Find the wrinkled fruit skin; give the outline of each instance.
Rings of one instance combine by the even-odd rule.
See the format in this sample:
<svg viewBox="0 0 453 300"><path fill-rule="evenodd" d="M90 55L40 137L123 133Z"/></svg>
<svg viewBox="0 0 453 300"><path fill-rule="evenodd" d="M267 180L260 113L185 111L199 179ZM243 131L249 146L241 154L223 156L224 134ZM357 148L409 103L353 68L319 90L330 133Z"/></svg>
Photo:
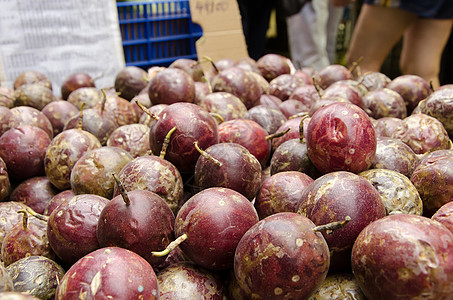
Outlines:
<svg viewBox="0 0 453 300"><path fill-rule="evenodd" d="M327 276L325 280L317 291L308 298L310 300L342 300L346 299L361 300L366 300L366 298L359 286L358 283L353 274L349 273L336 273Z"/></svg>
<svg viewBox="0 0 453 300"><path fill-rule="evenodd" d="M71 299L99 299L159 299L159 290L156 276L154 271L149 263L141 257L133 252L126 249L115 247L109 247L96 250L83 257L69 269L63 277L57 289L55 298L56 300Z"/></svg>
<svg viewBox="0 0 453 300"><path fill-rule="evenodd" d="M71 189L77 194L95 194L109 199L113 198L115 182L112 174L117 174L126 164L132 160L132 156L126 151L120 148L105 146L104 147L98 148L88 151L80 157L80 159L75 163L71 172L70 179Z"/></svg>
<svg viewBox="0 0 453 300"><path fill-rule="evenodd" d="M421 113L417 113L406 117L400 125L391 136L392 138L399 139L411 147L412 150L417 154L421 154L432 151L451 148L451 141L446 130L441 122L435 118Z"/></svg>
<svg viewBox="0 0 453 300"><path fill-rule="evenodd" d="M51 139L53 138L53 130L52 125L48 118L40 111L35 108L27 106L18 106L10 109L11 114L7 126L4 126L3 129L4 130L16 127L20 125L27 125L36 126L44 130L48 134Z"/></svg>
<svg viewBox="0 0 453 300"><path fill-rule="evenodd" d="M14 95L15 99L14 106L28 106L33 107L39 110L41 110L48 104L52 102L57 100L51 89L48 88L39 83L35 83L33 84L27 84L22 86L15 90Z"/></svg>
<svg viewBox="0 0 453 300"><path fill-rule="evenodd" d="M194 104L188 103L174 103L163 109L159 115L160 119L153 124L150 133L150 147L155 156L160 154L164 140L169 131L174 127L177 127L170 138L170 143L166 152L165 158L176 166L181 173L192 173L200 153L196 149L193 144L196 140L201 149L205 149L214 144L218 143L219 139L217 124L214 118L205 110Z"/></svg>
<svg viewBox="0 0 453 300"><path fill-rule="evenodd" d="M118 174L118 177L127 191L138 190L147 190L155 193L164 199L174 213L176 213L183 198L184 191L183 180L180 173L176 167L168 161L159 157L150 155L145 155L132 160L124 166ZM114 187L114 197L120 194L117 184Z"/></svg>
<svg viewBox="0 0 453 300"><path fill-rule="evenodd" d="M190 263L176 263L159 272L157 276L160 293L160 300L189 299L198 299L221 300L225 299L226 295L225 288L220 278L213 272Z"/></svg>
<svg viewBox="0 0 453 300"><path fill-rule="evenodd" d="M71 129L62 132L53 139L46 150L44 161L44 166L46 175L54 186L61 190L69 189L71 185L70 182L70 175L74 165L83 154L87 151L101 147L101 144L97 138L89 132L77 129Z"/></svg>
<svg viewBox="0 0 453 300"><path fill-rule="evenodd" d="M364 178L351 172L339 171L335 171L324 175L318 178L303 191L297 212L307 217L317 225L324 225L332 222L343 221L348 215L351 219L343 228L337 229L330 233L323 231L322 233L329 247L331 255L331 269L340 270L346 270L349 266L348 256L356 238L363 228L374 221L385 216L386 212L385 207L377 190Z"/></svg>
<svg viewBox="0 0 453 300"><path fill-rule="evenodd" d="M370 169L372 170L367 170L358 174L368 180L377 190L380 195L386 209L387 214L398 213L402 213L419 215L423 215L423 203L417 190L408 177L396 171L384 169Z"/></svg>
<svg viewBox="0 0 453 300"><path fill-rule="evenodd" d="M237 97L230 93L224 92L215 92L207 95L199 101L198 105L199 105L208 111L212 113L217 113L222 117L224 121L235 119L243 118L246 113L247 113L247 109L243 102Z"/></svg>
<svg viewBox="0 0 453 300"><path fill-rule="evenodd" d="M407 111L405 102L401 95L394 91L386 88L382 88L367 92L363 98L366 108L370 111L369 116L377 119L385 117L394 117L402 119L407 117Z"/></svg>
<svg viewBox="0 0 453 300"><path fill-rule="evenodd" d="M250 201L237 192L230 189L215 187L200 192L191 197L181 208L176 216L175 227L175 236L180 236L187 233L188 238L179 245L181 249L192 261L205 268L217 270L223 270L232 268L235 250L238 243L241 238L248 229L258 222L258 214Z"/></svg>
<svg viewBox="0 0 453 300"><path fill-rule="evenodd" d="M424 215L429 217L439 209L443 205L453 200L453 156L447 155L442 155L440 156L431 158L425 160L416 167L410 179L418 191L423 202L424 211Z"/></svg>
<svg viewBox="0 0 453 300"><path fill-rule="evenodd" d="M4 201L8 198L11 191L11 184L7 170L6 164L5 163L1 157L0 158L0 202Z"/></svg>
<svg viewBox="0 0 453 300"><path fill-rule="evenodd" d="M275 133L278 129L287 119L283 113L277 108L272 107L264 105L258 105L248 110L244 117L246 119L254 121L260 125L270 134Z"/></svg>
<svg viewBox="0 0 453 300"><path fill-rule="evenodd" d="M50 103L44 107L41 111L49 120L52 126L53 130L53 135L55 136L63 131L65 123L74 116L79 114L79 110L76 106L71 103L67 101L62 100L58 100Z"/></svg>
<svg viewBox="0 0 453 300"><path fill-rule="evenodd" d="M96 234L96 230L100 214L102 210L110 200L100 196L89 194L75 195L71 200L61 203L50 215L47 228L47 235L52 248L59 258L69 265L74 263L83 256L99 248L99 243Z"/></svg>
<svg viewBox="0 0 453 300"><path fill-rule="evenodd" d="M323 173L343 170L358 173L367 169L371 166L376 152L376 138L373 126L367 114L357 106L349 103L343 103L339 102L328 105L317 110L313 115L308 125L306 138L308 154L314 165Z"/></svg>
<svg viewBox="0 0 453 300"><path fill-rule="evenodd" d="M437 221L444 225L446 227L453 233L453 202L448 202L440 207L433 215L431 218L432 219Z"/></svg>
<svg viewBox="0 0 453 300"><path fill-rule="evenodd" d="M210 159L203 156L200 156L195 167L194 178L195 188L204 189L211 187L223 187L232 189L240 193L250 200L255 197L261 185L261 166L258 160L244 147L236 143L219 143L208 148L204 151L220 162L223 166L218 166Z"/></svg>
<svg viewBox="0 0 453 300"><path fill-rule="evenodd" d="M431 88L428 82L419 76L410 74L402 75L395 78L385 86L390 89L400 94L404 100L406 104L408 113L412 112L417 105L421 101L427 97L432 93Z"/></svg>
<svg viewBox="0 0 453 300"><path fill-rule="evenodd" d="M22 203L11 201L5 202L0 202L0 218L2 221L0 224L0 244L2 244L5 236L8 231L17 223L22 221L22 214L18 214L17 211L26 210L28 206Z"/></svg>
<svg viewBox="0 0 453 300"><path fill-rule="evenodd" d="M366 296L370 299L451 299L453 292L453 234L438 222L422 216L403 214L394 214L373 222L362 231L355 242L352 253L352 270Z"/></svg>
<svg viewBox="0 0 453 300"><path fill-rule="evenodd" d="M377 138L377 144L375 157L373 162L371 166L372 169L387 169L395 171L400 173L410 178L414 170L419 162L419 158L410 147L399 139L389 138L384 137L382 138Z"/></svg>
<svg viewBox="0 0 453 300"><path fill-rule="evenodd" d="M321 233L313 231L315 225L307 218L295 213L286 212L274 214L260 221L247 231L237 246L234 262L234 272L240 286L252 299L305 299L319 287L326 277L329 266L329 249Z"/></svg>
<svg viewBox="0 0 453 300"><path fill-rule="evenodd" d="M449 135L453 136L453 88L450 87L435 91L424 100L421 101L418 106L420 112L426 114L439 120L443 125L449 134Z"/></svg>
<svg viewBox="0 0 453 300"><path fill-rule="evenodd" d="M10 265L6 268L13 281L14 287L14 291L32 295L40 299L54 299L55 292L60 281L64 275L64 269L54 261L46 257L40 256L29 256L19 260Z"/></svg>

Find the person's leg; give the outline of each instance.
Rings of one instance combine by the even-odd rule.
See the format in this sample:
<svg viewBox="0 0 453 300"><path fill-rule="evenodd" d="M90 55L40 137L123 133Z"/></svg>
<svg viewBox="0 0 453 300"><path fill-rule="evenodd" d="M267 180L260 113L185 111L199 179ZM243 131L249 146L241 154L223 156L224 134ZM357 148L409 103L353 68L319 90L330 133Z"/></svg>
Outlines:
<svg viewBox="0 0 453 300"><path fill-rule="evenodd" d="M346 61L349 66L363 56L363 60L360 63L360 69L362 73L370 71L380 71L382 64L394 45L400 40L405 30L411 26L416 21L417 17L415 14L395 8L390 8L364 4L362 7L357 23L355 26L349 47L346 56Z"/></svg>
<svg viewBox="0 0 453 300"><path fill-rule="evenodd" d="M332 4L332 1L329 1L329 15L327 25L327 35L326 48L330 64L334 63L336 50L338 30L339 23L343 17L344 7L340 6L336 6Z"/></svg>
<svg viewBox="0 0 453 300"><path fill-rule="evenodd" d="M453 22L452 19L441 20L437 19L419 19L404 33L403 46L400 59L400 69L403 74L410 74L417 75L423 78L428 82L432 82L433 87L436 88L440 85L438 76L440 71L440 66L442 54L450 34Z"/></svg>

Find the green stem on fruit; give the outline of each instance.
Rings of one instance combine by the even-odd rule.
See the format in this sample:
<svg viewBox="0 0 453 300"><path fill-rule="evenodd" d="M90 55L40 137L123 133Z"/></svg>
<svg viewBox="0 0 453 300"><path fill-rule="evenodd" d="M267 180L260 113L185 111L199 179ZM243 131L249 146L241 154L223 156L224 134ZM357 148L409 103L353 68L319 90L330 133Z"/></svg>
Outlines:
<svg viewBox="0 0 453 300"><path fill-rule="evenodd" d="M85 104L85 102L82 102L81 104L79 116L77 129L82 130L83 126L83 111Z"/></svg>
<svg viewBox="0 0 453 300"><path fill-rule="evenodd" d="M363 61L364 57L362 56L360 56L356 61L352 62L352 66L349 69L349 70L351 73L351 74L357 69L359 74L360 71L359 64Z"/></svg>
<svg viewBox="0 0 453 300"><path fill-rule="evenodd" d="M28 228L28 214L26 210L20 210L16 213L22 213L23 215L22 221L23 229L26 231Z"/></svg>
<svg viewBox="0 0 453 300"><path fill-rule="evenodd" d="M104 89L101 89L101 91L103 95L103 101L102 99L100 114L102 115L104 111L105 107L105 105L107 97Z"/></svg>
<svg viewBox="0 0 453 300"><path fill-rule="evenodd" d="M308 113L304 114L306 115L303 115L299 125L299 139L300 143L303 143L304 142L303 127L304 129L303 124L304 120L309 117Z"/></svg>
<svg viewBox="0 0 453 300"><path fill-rule="evenodd" d="M168 132L164 139L161 151L159 157L163 160L166 154L167 149L170 143L170 140L171 136L176 130L177 129L175 125L169 132Z"/></svg>
<svg viewBox="0 0 453 300"><path fill-rule="evenodd" d="M291 128L287 128L287 129L281 132L277 132L269 135L264 138L267 140L271 140L275 138L281 137L286 134L286 133L290 131Z"/></svg>
<svg viewBox="0 0 453 300"><path fill-rule="evenodd" d="M211 64L218 75L219 71L219 70L212 59L211 58L207 56L203 56L203 60L200 61L200 63L208 62L211 63Z"/></svg>
<svg viewBox="0 0 453 300"><path fill-rule="evenodd" d="M325 231L327 234L331 234L334 230L342 228L351 220L351 217L347 215L343 221L338 221L329 223L324 225L320 225L313 228L313 231L317 231L317 232L321 231Z"/></svg>
<svg viewBox="0 0 453 300"><path fill-rule="evenodd" d="M315 76L312 76L312 78L313 84L319 97L322 98L323 96L321 89L317 81Z"/></svg>
<svg viewBox="0 0 453 300"><path fill-rule="evenodd" d="M49 219L49 217L38 213L33 210L32 208L28 207L23 210L27 212L27 214L31 215L36 218L43 221L47 222Z"/></svg>
<svg viewBox="0 0 453 300"><path fill-rule="evenodd" d="M222 162L221 162L205 151L200 148L197 141L194 141L194 146L199 153L205 158L209 160L215 164L219 167L221 167L223 166Z"/></svg>
<svg viewBox="0 0 453 300"><path fill-rule="evenodd" d="M186 240L188 236L187 235L185 232L184 234L180 236L175 240L170 243L163 251L153 251L152 254L154 256L162 257L167 255L177 247L184 241Z"/></svg>
<svg viewBox="0 0 453 300"><path fill-rule="evenodd" d="M224 122L224 118L219 114L218 113L210 112L209 114L215 118L216 119L220 121L218 124L222 123Z"/></svg>
<svg viewBox="0 0 453 300"><path fill-rule="evenodd" d="M127 194L127 192L122 183L118 177L114 172L112 175L113 176L116 183L119 189L121 195L126 206L129 206L130 204L130 200Z"/></svg>
<svg viewBox="0 0 453 300"><path fill-rule="evenodd" d="M212 93L212 86L210 81L207 77L203 75L202 77L202 81L203 79L207 84L209 93Z"/></svg>
<svg viewBox="0 0 453 300"><path fill-rule="evenodd" d="M159 120L160 118L156 115L154 114L150 111L142 104L140 102L136 101L136 103L139 107L143 111L153 119L155 120Z"/></svg>

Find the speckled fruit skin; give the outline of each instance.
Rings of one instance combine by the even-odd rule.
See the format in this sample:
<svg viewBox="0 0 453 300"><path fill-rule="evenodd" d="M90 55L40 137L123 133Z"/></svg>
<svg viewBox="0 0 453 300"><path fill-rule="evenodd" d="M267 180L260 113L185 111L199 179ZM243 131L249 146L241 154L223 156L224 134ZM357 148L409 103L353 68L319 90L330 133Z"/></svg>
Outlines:
<svg viewBox="0 0 453 300"><path fill-rule="evenodd" d="M13 281L15 291L32 295L40 299L46 300L54 299L55 292L60 281L64 275L64 269L56 262L46 257L40 256L29 256L19 260L10 265L6 268Z"/></svg>
<svg viewBox="0 0 453 300"><path fill-rule="evenodd" d="M366 107L363 98L360 93L359 89L353 85L348 83L345 79L341 81L337 81L328 86L322 93L322 96L327 99L333 99L340 98L345 99L363 109Z"/></svg>
<svg viewBox="0 0 453 300"><path fill-rule="evenodd" d="M80 128L79 127L80 118L79 114L75 115L66 122L62 130L67 130L76 128L81 129L91 133L99 139L101 145L105 145L108 139L111 134L118 126L115 116L107 112L101 113L96 109L91 108L91 109L83 109L82 127Z"/></svg>
<svg viewBox="0 0 453 300"><path fill-rule="evenodd" d="M24 227L23 222L17 222L7 233L4 238L1 248L1 256L4 266L7 266L22 258L30 256L43 256L56 261L56 256L49 244L46 231L47 227L47 222L28 215L26 228Z"/></svg>
<svg viewBox="0 0 453 300"><path fill-rule="evenodd" d="M176 263L166 268L157 274L160 293L160 300L189 299L223 300L227 300L224 284L217 274L209 270L200 267L194 264L186 263Z"/></svg>
<svg viewBox="0 0 453 300"><path fill-rule="evenodd" d="M446 227L453 233L453 202L448 202L440 207L432 216L431 219L435 220L441 223Z"/></svg>
<svg viewBox="0 0 453 300"><path fill-rule="evenodd" d="M391 136L393 138L400 139L405 143L411 147L416 154L421 154L432 151L442 149L451 149L451 141L446 130L441 122L435 118L421 113L413 114L405 118L402 123Z"/></svg>
<svg viewBox="0 0 453 300"><path fill-rule="evenodd" d="M79 73L74 73L66 77L61 86L61 93L62 99L66 100L71 93L76 90L80 88L87 87L95 87L95 83L91 76L83 72L77 72Z"/></svg>
<svg viewBox="0 0 453 300"><path fill-rule="evenodd" d="M436 118L443 124L449 135L453 136L453 85L452 87L440 89L435 91L425 99L420 102L418 106L420 110L420 112Z"/></svg>
<svg viewBox="0 0 453 300"><path fill-rule="evenodd" d="M13 116L9 108L0 105L0 136L9 129L11 128L9 124L10 120Z"/></svg>
<svg viewBox="0 0 453 300"><path fill-rule="evenodd" d="M58 205L64 201L67 201L71 199L75 194L72 189L68 189L60 192L51 198L46 207L43 214L46 216L50 216L52 212Z"/></svg>
<svg viewBox="0 0 453 300"><path fill-rule="evenodd" d="M332 64L323 68L318 72L314 75L316 83L323 89L325 89L329 86L335 82L342 80L348 80L353 79L351 72L345 66L337 64Z"/></svg>
<svg viewBox="0 0 453 300"><path fill-rule="evenodd" d="M391 79L386 75L380 72L367 72L365 73L359 77L358 81L362 82L363 85L370 91L381 88L385 88L390 81L391 83Z"/></svg>
<svg viewBox="0 0 453 300"><path fill-rule="evenodd" d="M74 91L68 96L67 101L75 106L79 109L81 108L81 104L84 103L84 109L92 108L96 106L97 104L102 102L104 96L100 90L94 87L83 87Z"/></svg>
<svg viewBox="0 0 453 300"><path fill-rule="evenodd" d="M67 101L61 100L56 100L46 105L41 111L49 120L52 125L54 137L55 136L60 133L64 128L65 123L74 116L79 114L79 110L76 106L71 103Z"/></svg>
<svg viewBox="0 0 453 300"><path fill-rule="evenodd" d="M377 137L391 137L393 133L398 127L402 123L402 119L393 117L384 117L376 120L373 123Z"/></svg>
<svg viewBox="0 0 453 300"><path fill-rule="evenodd" d="M253 155L258 159L262 167L266 166L271 154L271 142L265 138L269 135L263 127L254 121L246 119L236 119L223 122L218 126L219 138L219 143L236 143L245 147Z"/></svg>
<svg viewBox="0 0 453 300"><path fill-rule="evenodd" d="M398 139L389 138L383 137L385 138L377 138L377 142L376 153L372 164L370 168L375 169L386 169L395 171L400 173L410 178L415 168L419 162L419 158L407 144Z"/></svg>
<svg viewBox="0 0 453 300"><path fill-rule="evenodd" d="M46 176L40 176L27 179L23 181L15 187L10 196L9 201L19 202L23 203L32 209L37 213L42 214L47 206L51 198L57 194L60 191L54 187Z"/></svg>
<svg viewBox="0 0 453 300"><path fill-rule="evenodd" d="M278 133L283 132L289 128L289 131L282 136L281 137L273 138L272 141L272 145L273 149L277 149L281 144L291 139L299 139L300 137L300 124L303 119L304 121L304 128L308 123L309 119L308 118L304 119L303 117L295 117L289 119L282 124L276 131L276 133Z"/></svg>
<svg viewBox="0 0 453 300"><path fill-rule="evenodd" d="M373 222L362 231L355 242L352 253L352 270L367 298L371 300L378 299L452 299L453 291L453 235L449 230L438 222L422 216L403 214L394 214Z"/></svg>
<svg viewBox="0 0 453 300"><path fill-rule="evenodd" d="M385 117L394 117L402 119L407 117L407 111L405 102L401 95L394 91L386 88L382 88L371 91L364 95L363 99L365 106L369 111L369 115L374 118L377 119Z"/></svg>
<svg viewBox="0 0 453 300"><path fill-rule="evenodd" d="M321 233L313 231L315 225L308 218L292 212L281 212L268 217L257 223L244 234L237 247L234 260L234 272L240 286L252 299L305 299L319 287L326 277L329 266L329 250L326 242Z"/></svg>
<svg viewBox="0 0 453 300"><path fill-rule="evenodd" d="M354 104L338 102L326 106L317 110L313 115L308 125L306 138L308 154L314 165L323 173L342 170L357 173L367 169L372 165L376 150L376 138L374 129L370 119L364 111Z"/></svg>
<svg viewBox="0 0 453 300"><path fill-rule="evenodd" d="M142 90L147 86L149 78L148 77L148 73L144 70L138 67L134 66L127 66L120 71L116 74L114 85L115 89L119 94L123 98L130 101L134 97L139 94L141 90Z"/></svg>
<svg viewBox="0 0 453 300"><path fill-rule="evenodd" d="M190 75L181 69L173 68L167 68L160 71L150 80L148 94L152 104L171 104L181 102L193 103L195 99L195 88L194 81Z"/></svg>
<svg viewBox="0 0 453 300"><path fill-rule="evenodd" d="M273 53L269 53L264 55L256 61L257 67L263 77L269 82L280 75L285 74L289 74L291 71L290 67L288 63L288 58L278 54Z"/></svg>
<svg viewBox="0 0 453 300"><path fill-rule="evenodd" d="M7 296L7 293L14 291L14 288L12 280L8 273L6 269L2 264L0 267L0 290L2 294L3 298ZM22 298L17 298L17 300L19 300ZM19 292L15 292L18 293L20 296L20 293ZM25 296L27 295L25 294L21 294ZM33 298L36 299L38 298Z"/></svg>
<svg viewBox="0 0 453 300"><path fill-rule="evenodd" d="M137 123L139 118L134 107L135 104L130 102L125 99L118 96L116 94L112 95L107 95L104 108L104 113L108 113L113 114L117 122L118 126L129 124ZM100 112L102 107L102 102L98 102L94 107Z"/></svg>
<svg viewBox="0 0 453 300"><path fill-rule="evenodd" d="M106 144L107 146L118 147L125 150L134 158L144 155L148 153L150 149L149 140L149 134L150 130L149 127L143 124L128 124L119 127L114 130L110 135L108 139Z"/></svg>
<svg viewBox="0 0 453 300"><path fill-rule="evenodd" d="M306 107L311 108L312 104L320 99L319 93L318 92L313 84L310 84L308 85L301 86L296 88L290 96L291 97L288 98L297 100L303 103Z"/></svg>
<svg viewBox="0 0 453 300"><path fill-rule="evenodd" d="M228 92L238 97L244 104L248 109L254 106L258 103L261 93L261 89L259 84L255 77L249 74L249 72L242 69L238 67L232 67L224 70L217 74L212 81L212 88L213 92Z"/></svg>
<svg viewBox="0 0 453 300"><path fill-rule="evenodd" d="M39 110L41 110L48 104L52 102L57 100L51 89L48 88L39 83L35 83L33 84L29 84L23 85L14 91L14 98L15 96L14 106L28 106L33 107Z"/></svg>
<svg viewBox="0 0 453 300"><path fill-rule="evenodd" d="M129 162L133 159L127 151L117 147L103 146L105 147L98 148L85 152L74 165L70 177L71 189L77 194L95 194L110 199L113 197L115 182L112 174L116 174Z"/></svg>
<svg viewBox="0 0 453 300"><path fill-rule="evenodd" d="M358 174L368 180L377 190L380 195L386 209L387 214L400 213L422 215L423 211L423 203L417 190L408 177L396 171L384 169L370 169L372 170L367 170Z"/></svg>
<svg viewBox="0 0 453 300"><path fill-rule="evenodd" d="M152 126L150 133L150 148L155 155L159 155L166 135L174 126L176 129L170 137L170 143L166 152L165 158L176 166L181 173L192 173L195 165L200 154L196 149L193 144L196 140L201 149L205 149L214 144L218 143L219 139L217 124L215 119L205 110L195 104L187 103L174 103L163 109L159 116L160 119Z"/></svg>
<svg viewBox="0 0 453 300"><path fill-rule="evenodd" d="M118 177L127 191L138 190L147 190L155 193L164 199L175 214L183 198L184 190L183 181L180 173L176 167L166 160L156 156L149 155L145 155L136 158L127 163L118 173ZM114 197L120 194L117 184L114 187Z"/></svg>
<svg viewBox="0 0 453 300"><path fill-rule="evenodd" d="M3 201L7 200L10 194L11 190L11 184L7 170L6 164L5 163L1 157L0 158L0 202Z"/></svg>
<svg viewBox="0 0 453 300"><path fill-rule="evenodd" d="M14 107L14 100L15 102L14 94L14 90L10 88L5 86L1 86L0 89L0 106L8 108L10 108Z"/></svg>
<svg viewBox="0 0 453 300"><path fill-rule="evenodd" d="M9 230L17 223L22 221L22 214L18 214L17 211L27 209L26 205L22 203L11 201L5 202L0 202L0 218L2 221L0 224L0 244L3 244L4 237Z"/></svg>
<svg viewBox="0 0 453 300"><path fill-rule="evenodd" d="M306 143L297 139L293 139L285 142L280 145L273 153L270 162L270 174L273 175L279 172L290 171L297 171L305 173L314 179L322 175L316 168L311 161L309 157L307 148Z"/></svg>
<svg viewBox="0 0 453 300"><path fill-rule="evenodd" d="M40 72L32 70L27 70L17 76L14 81L13 86L14 89L18 89L21 86L25 84L39 83L52 90L52 85L50 79L44 74Z"/></svg>
<svg viewBox="0 0 453 300"><path fill-rule="evenodd" d="M179 245L181 249L192 261L205 268L217 270L223 270L232 268L235 250L238 243L241 238L248 229L258 222L258 215L252 203L242 195L235 191L227 188L214 187L201 191L190 198L180 209L176 217L175 226L175 236L180 236L187 233L188 238Z"/></svg>
<svg viewBox="0 0 453 300"><path fill-rule="evenodd" d="M275 133L278 129L287 119L283 113L277 108L272 107L264 105L257 105L257 106L250 108L244 116L244 118L254 121L260 125L270 134Z"/></svg>
<svg viewBox="0 0 453 300"><path fill-rule="evenodd" d="M179 58L172 62L169 66L169 68L177 68L182 70L186 72L194 81L198 81L199 82L203 81L204 72L203 71L202 65L195 60L191 59L183 58Z"/></svg>
<svg viewBox="0 0 453 300"><path fill-rule="evenodd" d="M358 283L353 274L349 273L335 273L327 276L325 280L317 291L308 298L308 300L342 300L346 299L359 300L366 300L366 298L359 286Z"/></svg>
<svg viewBox="0 0 453 300"><path fill-rule="evenodd" d="M264 181L255 200L254 205L259 215L260 219L262 219L270 215L281 212L296 212L303 190L314 180L305 174L297 171L287 171L285 172L280 172L269 177Z"/></svg>
<svg viewBox="0 0 453 300"><path fill-rule="evenodd" d="M410 74L402 75L395 78L390 82L386 86L386 88L393 90L398 93L402 96L406 104L408 113L411 113L414 108L418 105L418 103L430 95L432 92L431 88L428 82L419 76Z"/></svg>
<svg viewBox="0 0 453 300"><path fill-rule="evenodd" d="M54 186L61 190L64 190L70 188L70 174L74 165L83 154L87 151L101 147L101 144L97 138L92 134L86 131L77 129L71 129L62 132L55 137L54 138L49 145L45 153L44 162L45 173Z"/></svg>
<svg viewBox="0 0 453 300"><path fill-rule="evenodd" d="M453 200L453 156L449 155L443 155L427 159L426 159L416 167L410 179L418 191L423 202L424 211L424 215L429 217L439 209L444 204Z"/></svg>
<svg viewBox="0 0 453 300"><path fill-rule="evenodd" d="M96 234L96 230L99 217L102 210L110 200L100 196L89 194L77 195L67 201L63 202L50 214L47 229L47 235L52 248L59 258L69 265L74 263L83 256L99 248L99 243Z"/></svg>
<svg viewBox="0 0 453 300"><path fill-rule="evenodd" d="M261 172L262 168L258 160L244 147L236 143L220 143L211 146L205 150L208 154L223 164L220 167L211 160L203 156L200 156L195 167L194 178L195 188L204 189L211 187L223 187L232 189L240 193L250 200L254 198L260 187L261 183Z"/></svg>
<svg viewBox="0 0 453 300"><path fill-rule="evenodd" d="M297 209L298 213L307 217L317 225L322 225L338 221L343 221L348 215L351 219L344 227L336 230L329 234L325 232L322 233L329 247L331 255L331 269L340 270L346 270L349 266L348 256L356 238L362 229L372 222L385 216L387 212L378 192L371 183L364 178L351 172L339 171L335 171L324 175L315 180L312 184L305 188Z"/></svg>
<svg viewBox="0 0 453 300"><path fill-rule="evenodd" d="M167 203L158 195L152 192L143 190L133 190L127 193L130 202L127 206L121 194L115 197L103 208L99 218L97 228L97 238L101 247L105 247L116 246L128 249L138 254L144 258L155 268L164 261L166 257L160 257L152 255L152 251L163 251L174 238L173 232L175 219L174 215Z"/></svg>
<svg viewBox="0 0 453 300"><path fill-rule="evenodd" d="M64 275L56 291L55 300L78 299L82 298L87 299L159 299L159 289L155 272L149 263L137 254L126 249L115 247L108 247L99 249L88 254L75 263Z"/></svg>
<svg viewBox="0 0 453 300"><path fill-rule="evenodd" d="M287 100L294 90L298 87L305 85L305 82L300 78L292 74L281 74L269 82L269 94L277 97L283 101Z"/></svg>
<svg viewBox="0 0 453 300"><path fill-rule="evenodd" d="M237 97L230 93L224 92L215 92L207 95L201 100L199 101L198 105L210 112L219 114L223 119L225 121L241 118L247 113L247 109L243 102Z"/></svg>
<svg viewBox="0 0 453 300"><path fill-rule="evenodd" d="M12 178L20 180L24 180L32 177L44 175L44 159L46 151L50 144L51 140L45 131L35 126L27 125L20 125L20 126L12 128L5 132L0 138L0 155L6 164L8 171L8 175Z"/></svg>

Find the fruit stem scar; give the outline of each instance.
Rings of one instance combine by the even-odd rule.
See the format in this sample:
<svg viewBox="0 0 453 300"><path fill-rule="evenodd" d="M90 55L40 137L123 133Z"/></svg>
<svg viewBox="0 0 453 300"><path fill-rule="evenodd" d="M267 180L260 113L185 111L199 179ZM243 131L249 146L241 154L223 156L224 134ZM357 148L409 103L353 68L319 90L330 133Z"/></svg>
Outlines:
<svg viewBox="0 0 453 300"><path fill-rule="evenodd" d="M322 231L326 231L327 234L331 234L334 230L342 228L351 220L351 217L347 215L343 221L338 221L329 223L324 225L320 225L313 228L313 231L318 231L316 232Z"/></svg>

